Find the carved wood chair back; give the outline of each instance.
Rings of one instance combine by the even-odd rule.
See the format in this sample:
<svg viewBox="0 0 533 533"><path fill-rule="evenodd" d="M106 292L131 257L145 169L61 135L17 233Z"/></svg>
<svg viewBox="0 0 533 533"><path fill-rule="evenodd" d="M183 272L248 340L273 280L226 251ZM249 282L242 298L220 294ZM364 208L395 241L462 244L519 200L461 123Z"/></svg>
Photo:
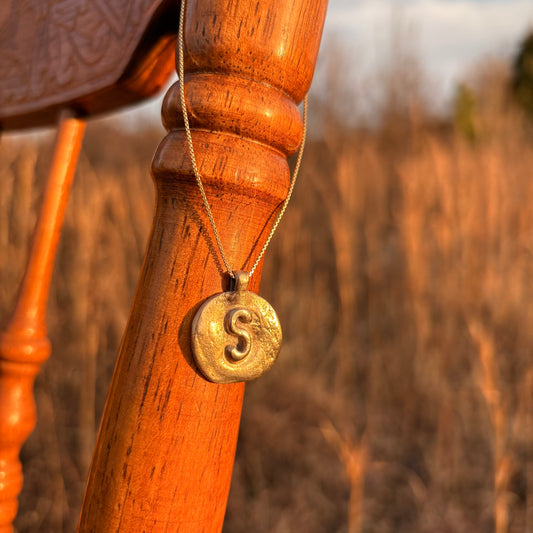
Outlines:
<svg viewBox="0 0 533 533"><path fill-rule="evenodd" d="M0 118L1 130L26 128L54 124L61 109L70 108L81 116L109 111L151 96L163 86L174 69L174 47L180 2L165 0L7 0L0 3Z"/></svg>

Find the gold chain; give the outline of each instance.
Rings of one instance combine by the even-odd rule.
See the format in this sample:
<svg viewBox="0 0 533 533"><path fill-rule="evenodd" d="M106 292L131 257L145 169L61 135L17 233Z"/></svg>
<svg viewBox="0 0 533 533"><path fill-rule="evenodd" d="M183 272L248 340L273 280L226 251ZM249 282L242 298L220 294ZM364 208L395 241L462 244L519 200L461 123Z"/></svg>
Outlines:
<svg viewBox="0 0 533 533"><path fill-rule="evenodd" d="M186 0L182 0L179 25L178 42L178 70L180 97L181 107L182 111L189 154L194 174L209 221L224 265L229 275L233 278L235 277L234 272L229 263L222 244L221 240L202 181L197 165L187 111L185 96L184 79L184 25ZM278 214L267 238L260 252L249 273L249 277L253 274L264 255L281 220L286 210L292 195L302 160L307 129L307 114L308 102L306 96L304 101L303 120L303 135L301 144L299 149L295 168L291 179L288 193Z"/></svg>

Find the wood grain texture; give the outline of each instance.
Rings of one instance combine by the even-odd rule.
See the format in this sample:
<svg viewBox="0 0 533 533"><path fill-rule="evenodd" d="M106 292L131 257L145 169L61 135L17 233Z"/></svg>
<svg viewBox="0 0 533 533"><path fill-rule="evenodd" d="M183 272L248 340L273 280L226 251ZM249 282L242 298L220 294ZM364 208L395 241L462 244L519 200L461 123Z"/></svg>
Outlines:
<svg viewBox="0 0 533 533"><path fill-rule="evenodd" d="M55 151L37 224L32 248L14 313L4 332L0 336L0 533L12 532L11 524L17 512L17 498L23 482L19 453L24 442L35 426L36 416L33 389L34 379L41 365L50 356L50 343L47 337L45 314L53 265L69 192L84 132L84 122L64 113L61 118Z"/></svg>
<svg viewBox="0 0 533 533"><path fill-rule="evenodd" d="M180 1L168 0L2 0L0 9L0 128L7 129L30 127L56 123L58 113L65 105L77 110L78 114L92 114L104 112L151 96L165 84L173 69L173 50L177 31L176 22Z"/></svg>
<svg viewBox="0 0 533 533"><path fill-rule="evenodd" d="M154 157L152 170L157 193L157 205L149 244L128 325L120 350L97 441L79 524L79 532L120 532L147 531L219 532L222 527L233 464L244 388L244 384L218 385L206 381L195 367L190 350L192 317L206 298L227 289L218 254L192 172L175 87L169 91L163 106L163 121L169 131ZM303 131L297 105L310 87L326 9L326 0L294 0L286 3L273 0L189 0L186 17L186 96L200 172L228 258L235 269L250 269L267 235L275 214L288 190L289 172L286 157L297 149ZM258 290L260 267L251 279L250 290Z"/></svg>

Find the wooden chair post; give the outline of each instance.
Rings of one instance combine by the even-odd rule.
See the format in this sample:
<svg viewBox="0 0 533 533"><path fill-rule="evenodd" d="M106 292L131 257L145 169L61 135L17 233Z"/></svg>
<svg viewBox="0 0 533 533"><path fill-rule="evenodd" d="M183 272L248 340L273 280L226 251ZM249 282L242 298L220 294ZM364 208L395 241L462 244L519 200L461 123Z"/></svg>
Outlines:
<svg viewBox="0 0 533 533"><path fill-rule="evenodd" d="M243 384L217 385L206 381L197 370L191 357L190 336L192 318L204 299L226 289L207 219L194 179L186 147L176 85L169 90L163 105L163 121L169 132L159 147L151 165L158 198L151 235L126 333L121 346L96 445L79 525L79 532L195 531L214 532L221 531L232 470L244 388ZM273 216L288 191L289 173L286 158L296 150L301 139L302 124L297 105L309 89L317 55L327 0L293 0L286 2L271 0L189 0L186 16L186 96L197 159L218 228L232 266L249 269L266 238ZM258 290L259 271L252 280L250 290Z"/></svg>
<svg viewBox="0 0 533 533"><path fill-rule="evenodd" d="M23 480L19 454L22 446L34 427L36 419L33 384L41 365L50 356L50 345L46 328L46 308L53 265L67 201L84 132L85 122L72 117L68 111L61 115L55 151L37 224L29 259L14 313L4 332L0 336L0 533L11 532L18 505L17 500Z"/></svg>

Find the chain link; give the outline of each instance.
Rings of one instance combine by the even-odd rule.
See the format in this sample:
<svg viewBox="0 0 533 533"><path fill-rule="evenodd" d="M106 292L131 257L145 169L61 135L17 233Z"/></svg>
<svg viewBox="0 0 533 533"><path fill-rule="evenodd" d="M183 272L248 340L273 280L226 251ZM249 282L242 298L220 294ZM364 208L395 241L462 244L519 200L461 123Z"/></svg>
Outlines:
<svg viewBox="0 0 533 533"><path fill-rule="evenodd" d="M179 93L187 143L191 163L200 194L224 265L229 275L235 279L234 271L230 265L224 250L221 240L203 184L197 165L186 104L185 94L184 71L184 22L185 16L186 0L182 0L181 5L178 39L178 65ZM249 273L250 278L252 276L264 255L273 237L286 210L292 195L301 164L307 131L307 121L308 101L306 96L304 101L303 120L303 136L299 149L296 164L290 181L290 185L288 193L276 218L268 236L262 248Z"/></svg>

